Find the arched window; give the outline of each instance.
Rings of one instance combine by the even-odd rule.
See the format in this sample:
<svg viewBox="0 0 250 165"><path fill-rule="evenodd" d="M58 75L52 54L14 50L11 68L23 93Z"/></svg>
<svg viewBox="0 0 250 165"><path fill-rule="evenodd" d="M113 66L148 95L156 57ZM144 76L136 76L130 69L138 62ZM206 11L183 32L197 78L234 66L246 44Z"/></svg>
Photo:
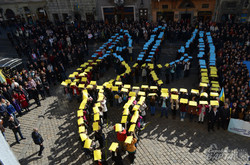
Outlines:
<svg viewBox="0 0 250 165"><path fill-rule="evenodd" d="M6 9L5 15L7 18L8 19L14 19L15 17L15 13L10 9Z"/></svg>

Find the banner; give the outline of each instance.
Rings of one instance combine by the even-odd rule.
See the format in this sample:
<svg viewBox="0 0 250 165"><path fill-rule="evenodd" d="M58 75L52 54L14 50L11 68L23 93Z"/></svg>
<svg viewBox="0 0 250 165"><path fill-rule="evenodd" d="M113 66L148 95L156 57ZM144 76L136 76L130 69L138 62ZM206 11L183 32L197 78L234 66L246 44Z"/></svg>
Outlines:
<svg viewBox="0 0 250 165"><path fill-rule="evenodd" d="M250 122L242 121L244 120L235 119L231 118L230 121L228 128L228 131L234 133L244 136L250 137Z"/></svg>

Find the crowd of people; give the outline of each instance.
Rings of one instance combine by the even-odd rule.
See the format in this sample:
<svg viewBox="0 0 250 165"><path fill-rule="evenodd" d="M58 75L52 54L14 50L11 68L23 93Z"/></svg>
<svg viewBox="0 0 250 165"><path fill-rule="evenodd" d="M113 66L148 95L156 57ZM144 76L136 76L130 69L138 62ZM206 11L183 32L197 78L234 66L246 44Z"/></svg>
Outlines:
<svg viewBox="0 0 250 165"><path fill-rule="evenodd" d="M17 143L21 143L17 135L19 133L21 139L25 139L22 134L16 114L21 117L25 111L30 111L30 100L34 99L37 106L41 105L40 100L50 96L50 88L66 79L66 70L72 67L78 66L84 62L90 54L88 46L90 41L105 41L122 28L127 29L134 40L134 44L138 44L142 40L147 41L156 25L145 22L121 23L116 25L99 22L92 23L76 22L68 25L64 24L56 25L49 23L42 25L31 25L19 26L15 32L7 34L10 42L14 45L19 56L28 58L26 69L14 73L12 80L7 83L1 84L0 91L0 128L3 135L7 126L12 130L15 136ZM117 132L117 139L119 142L119 149L112 151L112 159L117 164L122 164L122 162L120 150L124 151L128 151L131 163L133 163L135 156L136 146L139 140L139 133L143 128L147 122L148 114L155 115L156 109L160 109L161 113L161 117L169 117L170 112L175 120L178 112L181 120L179 121L184 121L187 112L189 115L189 120L201 123L208 122L208 131L213 130L215 125L219 128L227 129L230 118L243 119L241 120L250 121L249 84L249 71L241 61L250 60L250 47L249 24L233 24L229 23L221 25L212 23L210 24L197 24L197 27L205 31L211 31L216 49L217 57L217 64L220 86L225 87L225 102L220 102L220 106L215 106L200 104L191 106L181 100L168 97L161 97L161 86L158 86L158 90L152 90L148 88L141 88L147 97L149 92L157 94L147 98L139 107L139 117L136 123L136 131L129 131L130 123L124 123L121 130ZM99 101L101 105L99 109L101 118L98 120L100 129L94 133L95 141L98 141L99 145L95 142L91 142L91 147L85 149L85 153L90 155L94 149L103 148L105 138L102 129L108 118L108 107L119 106L123 105L131 98L128 93L121 90L124 86L119 86L119 90L115 92L108 88L104 87L104 96L103 100ZM177 23L167 23L166 38L171 42L181 39L185 41L189 38L195 26ZM88 100L87 107L84 111L84 125L89 132L93 119L93 108L98 99L98 91L97 86L88 89ZM166 77L166 83L170 82L170 74L172 80L189 75L190 63L179 63L176 67L168 66L164 73ZM149 85L155 85L150 83L150 68L135 68L126 80L120 79L120 81L133 85L133 79L135 79L137 84L140 76L145 83L147 79ZM123 73L119 62L112 61L113 59L106 58L95 72L89 80L98 80L99 76L110 68L110 63L114 62L117 73ZM181 98L198 102L205 99L204 97L194 93L188 94L188 92L172 91L168 94L177 95ZM74 95L80 101L82 94L81 90L69 86L64 89L70 101ZM42 143L44 139L40 139L36 144L40 145L40 154L44 148ZM132 142L128 144L124 143L127 136L133 136ZM137 97L133 103L132 109L139 101L140 97ZM35 139L39 136L36 129L33 134ZM175 72L178 72L178 76L175 76ZM129 114L128 119L133 118ZM159 69L156 73L161 74ZM212 99L220 100L216 97ZM133 53L128 50L127 53Z"/></svg>

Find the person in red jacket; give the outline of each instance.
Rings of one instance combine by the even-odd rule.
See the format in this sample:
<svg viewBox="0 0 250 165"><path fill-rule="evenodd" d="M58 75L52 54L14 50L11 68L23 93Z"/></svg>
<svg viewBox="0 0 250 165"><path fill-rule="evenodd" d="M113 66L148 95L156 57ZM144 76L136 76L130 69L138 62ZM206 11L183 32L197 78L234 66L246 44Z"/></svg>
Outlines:
<svg viewBox="0 0 250 165"><path fill-rule="evenodd" d="M18 98L18 100L21 104L22 108L26 110L27 111L29 111L29 105L24 94L19 93Z"/></svg>
<svg viewBox="0 0 250 165"><path fill-rule="evenodd" d="M204 122L204 118L206 111L207 107L208 108L210 107L207 105L198 105L198 110L199 118L198 123L201 123L199 122L203 123Z"/></svg>
<svg viewBox="0 0 250 165"><path fill-rule="evenodd" d="M124 143L127 137L127 135L126 126L125 128L123 127L121 132L117 132L117 140L119 141L119 145L122 151L126 151L125 148L125 143Z"/></svg>

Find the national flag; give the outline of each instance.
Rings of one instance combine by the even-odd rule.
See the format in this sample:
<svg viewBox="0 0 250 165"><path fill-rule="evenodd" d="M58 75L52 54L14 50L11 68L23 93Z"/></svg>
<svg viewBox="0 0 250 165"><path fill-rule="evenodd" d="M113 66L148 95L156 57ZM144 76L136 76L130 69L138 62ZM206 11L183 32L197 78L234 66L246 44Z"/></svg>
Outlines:
<svg viewBox="0 0 250 165"><path fill-rule="evenodd" d="M225 102L225 97L224 90L224 86L222 89L219 97L220 101Z"/></svg>

